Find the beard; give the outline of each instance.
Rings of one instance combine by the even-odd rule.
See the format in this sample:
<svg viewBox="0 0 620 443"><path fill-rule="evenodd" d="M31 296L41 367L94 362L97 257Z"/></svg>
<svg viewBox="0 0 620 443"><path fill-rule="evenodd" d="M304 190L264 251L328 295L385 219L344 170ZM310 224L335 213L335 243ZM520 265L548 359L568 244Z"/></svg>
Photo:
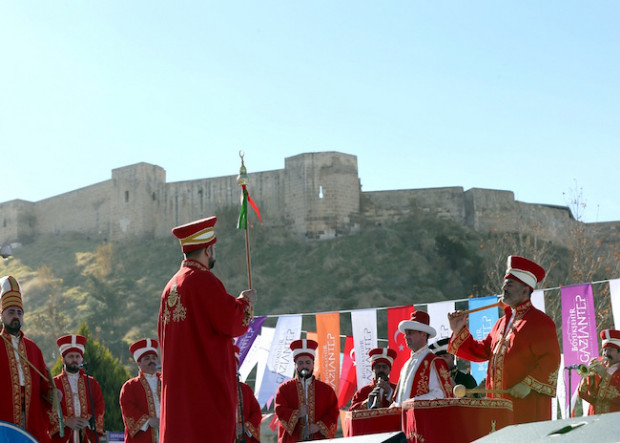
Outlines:
<svg viewBox="0 0 620 443"><path fill-rule="evenodd" d="M216 260L216 259L212 257L209 257L208 264L208 269L212 270L215 264Z"/></svg>
<svg viewBox="0 0 620 443"><path fill-rule="evenodd" d="M21 329L22 325L20 321L21 320L15 319L8 324L4 323L3 324L4 328L9 334L13 335L17 335Z"/></svg>
<svg viewBox="0 0 620 443"><path fill-rule="evenodd" d="M76 364L65 364L65 368L66 372L73 373L77 373L79 370L79 364L75 363Z"/></svg>

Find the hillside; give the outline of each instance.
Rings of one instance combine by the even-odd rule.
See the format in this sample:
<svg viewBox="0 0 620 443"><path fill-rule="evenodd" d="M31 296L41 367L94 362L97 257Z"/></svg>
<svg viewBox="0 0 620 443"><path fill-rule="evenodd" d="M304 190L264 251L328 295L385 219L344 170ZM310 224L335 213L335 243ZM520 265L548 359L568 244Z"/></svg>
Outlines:
<svg viewBox="0 0 620 443"><path fill-rule="evenodd" d="M253 284L260 296L255 315L316 312L436 302L497 293L506 255L512 253L528 255L528 250L544 251L545 261L550 268L546 288L568 283L572 257L569 249L547 243L539 245L527 234L511 236L482 235L448 220L412 216L402 221L380 225L366 224L358 233L322 241L304 241L285 228L254 226L251 232ZM66 333L74 333L83 320L87 321L94 336L100 340L133 371L126 344L145 336L155 336L161 291L168 280L178 269L182 256L177 240L171 236L165 239L138 239L122 243L101 243L82 236L65 234L57 236L43 236L15 250L12 258L0 263L0 275L13 274L22 282L25 305L25 332L40 345L49 364L57 357L55 339ZM230 294L235 295L247 287L244 234L234 228L236 211L231 210L220 214L217 226L217 262L213 272L224 282ZM618 277L618 261L613 270L602 268L592 275L602 279ZM304 328L313 329L313 318L304 318ZM348 325L342 324L342 331L347 334ZM380 328L385 319L379 318ZM493 266L500 268L491 272Z"/></svg>

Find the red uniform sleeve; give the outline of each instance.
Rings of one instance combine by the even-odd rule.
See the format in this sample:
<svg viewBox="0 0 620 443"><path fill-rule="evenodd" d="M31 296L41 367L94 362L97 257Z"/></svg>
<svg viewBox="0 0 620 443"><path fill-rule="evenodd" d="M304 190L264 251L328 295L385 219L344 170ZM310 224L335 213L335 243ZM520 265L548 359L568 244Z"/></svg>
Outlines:
<svg viewBox="0 0 620 443"><path fill-rule="evenodd" d="M280 422L280 426L290 435L292 436L299 418L299 406L298 402L296 385L295 379L280 385L276 391L275 404L275 412Z"/></svg>
<svg viewBox="0 0 620 443"><path fill-rule="evenodd" d="M319 416L315 417L315 422L319 427L322 434L327 438L332 438L335 436L337 429L337 422L339 415L337 396L331 386L324 383L323 382L320 396L318 392L316 393L317 411L317 416L318 414L319 406L322 402L324 407L320 408L323 413Z"/></svg>
<svg viewBox="0 0 620 443"><path fill-rule="evenodd" d="M144 394L142 385L134 379L131 379L126 382L121 389L119 400L123 420L130 436L133 437L140 431L142 426L149 420L148 410L145 411L145 403L143 398Z"/></svg>

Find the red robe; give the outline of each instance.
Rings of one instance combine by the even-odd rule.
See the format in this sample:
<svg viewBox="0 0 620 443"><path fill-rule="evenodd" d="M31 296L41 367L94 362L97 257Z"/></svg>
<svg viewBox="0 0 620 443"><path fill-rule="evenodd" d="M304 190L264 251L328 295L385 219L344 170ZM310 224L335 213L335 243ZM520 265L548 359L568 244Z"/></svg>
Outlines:
<svg viewBox="0 0 620 443"><path fill-rule="evenodd" d="M244 334L247 330L251 314L251 310L247 299L230 297L221 281L198 261L184 260L180 269L167 284L162 295L158 324L158 329L162 366L162 387L160 433L160 442L232 442L235 438L237 395L236 363L233 348L233 338Z"/></svg>
<svg viewBox="0 0 620 443"><path fill-rule="evenodd" d="M581 380L578 391L579 396L590 403L589 415L620 411L620 365L616 364L615 371L611 374L607 373L602 377L596 374ZM590 385L591 381L594 384Z"/></svg>
<svg viewBox="0 0 620 443"><path fill-rule="evenodd" d="M241 390L243 409L243 419L246 432L245 439L247 443L255 443L260 442L260 429L262 418L262 413L261 408L257 400L251 387L245 383L239 381L239 387ZM240 405L238 405L237 416L237 424L241 423Z"/></svg>
<svg viewBox="0 0 620 443"><path fill-rule="evenodd" d="M152 417L157 417L155 398L151 388L144 374L140 371L138 376L127 381L121 388L119 400L122 415L125 427L125 443L157 443L157 431L148 426L145 432L141 429L148 420ZM158 402L161 395L161 381L159 381L157 388ZM160 377L159 372L156 376Z"/></svg>
<svg viewBox="0 0 620 443"><path fill-rule="evenodd" d="M400 402L401 404L405 399L420 398L430 399L435 398L448 398L452 397L453 383L451 378L450 371L445 360L437 356L426 347L413 353L409 360L403 365L396 388L393 395L393 400L399 403L398 394L401 383L406 383L407 373L410 363L417 357L422 359L415 371L408 396L404 395ZM439 383L435 393L431 392L431 379L434 371L437 375L436 380ZM402 389L407 389L405 385Z"/></svg>
<svg viewBox="0 0 620 443"><path fill-rule="evenodd" d="M370 393L377 385L376 380L373 379L372 383L362 387L353 396L349 410L368 409L368 397ZM383 392L383 398L378 399L377 404L377 408L384 408L389 406L392 402L392 397L394 392L396 392L396 384L389 382L393 392Z"/></svg>
<svg viewBox="0 0 620 443"><path fill-rule="evenodd" d="M24 359L20 357L20 363L24 375L25 389L25 414L26 418L25 429L41 442L48 442L48 415L51 411L51 383L35 371ZM7 339L8 343L0 337L0 392L2 396L0 403L0 421L9 422L21 427L22 401L17 362L11 340L11 335L6 331L2 330L1 335ZM20 332L21 338L18 347L21 354L25 355L32 364L43 374L48 376L47 368L40 350L36 344L27 338Z"/></svg>
<svg viewBox="0 0 620 443"><path fill-rule="evenodd" d="M297 377L281 384L277 390L275 400L275 412L279 420L278 435L278 442L281 443L301 441L303 439L305 420L299 420L299 408L304 402L305 395L303 385ZM336 394L331 386L312 377L308 390L308 418L310 424L316 423L321 431L310 435L310 440L318 440L335 437L339 413Z"/></svg>
<svg viewBox="0 0 620 443"><path fill-rule="evenodd" d="M76 417L73 400L73 394L64 366L62 373L54 378L55 385L62 393L61 403L63 416L63 420L65 420L64 437L60 437L58 417L54 414L50 415L51 421L50 435L53 442L72 442L72 433L77 432L66 426L66 418ZM92 376L88 376L88 381L95 408L95 424L99 440L104 436L104 420L105 406L103 397L99 383ZM79 398L80 408L80 417L90 420L92 409L86 382L87 376L83 370L79 370L78 389L77 394ZM94 439L92 430L88 427L81 430L82 442L92 442Z"/></svg>
<svg viewBox="0 0 620 443"><path fill-rule="evenodd" d="M489 361L486 382L486 389L509 389L521 382L531 388L531 392L523 399L517 399L507 394L488 394L491 396L511 399L513 403L514 424L551 420L551 399L555 396L560 358L560 351L555 324L549 316L534 307L529 300L515 307L515 318L509 331L505 331L512 312L510 307L505 308L505 316L499 319L485 339L481 341L474 340L467 327L463 328L458 335L452 335L449 345L448 351L468 360L478 362Z"/></svg>

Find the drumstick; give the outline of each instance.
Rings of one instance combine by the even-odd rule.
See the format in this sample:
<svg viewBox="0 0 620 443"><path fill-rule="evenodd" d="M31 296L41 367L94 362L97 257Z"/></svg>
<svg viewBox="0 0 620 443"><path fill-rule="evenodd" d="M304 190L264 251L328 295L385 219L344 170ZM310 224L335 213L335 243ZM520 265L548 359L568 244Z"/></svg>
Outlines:
<svg viewBox="0 0 620 443"><path fill-rule="evenodd" d="M509 390L497 389L492 389L476 388L468 389L463 385L460 384L453 387L453 393L456 398L462 398L468 394L472 394L479 393L486 394L490 393L497 394L504 394L509 393Z"/></svg>

